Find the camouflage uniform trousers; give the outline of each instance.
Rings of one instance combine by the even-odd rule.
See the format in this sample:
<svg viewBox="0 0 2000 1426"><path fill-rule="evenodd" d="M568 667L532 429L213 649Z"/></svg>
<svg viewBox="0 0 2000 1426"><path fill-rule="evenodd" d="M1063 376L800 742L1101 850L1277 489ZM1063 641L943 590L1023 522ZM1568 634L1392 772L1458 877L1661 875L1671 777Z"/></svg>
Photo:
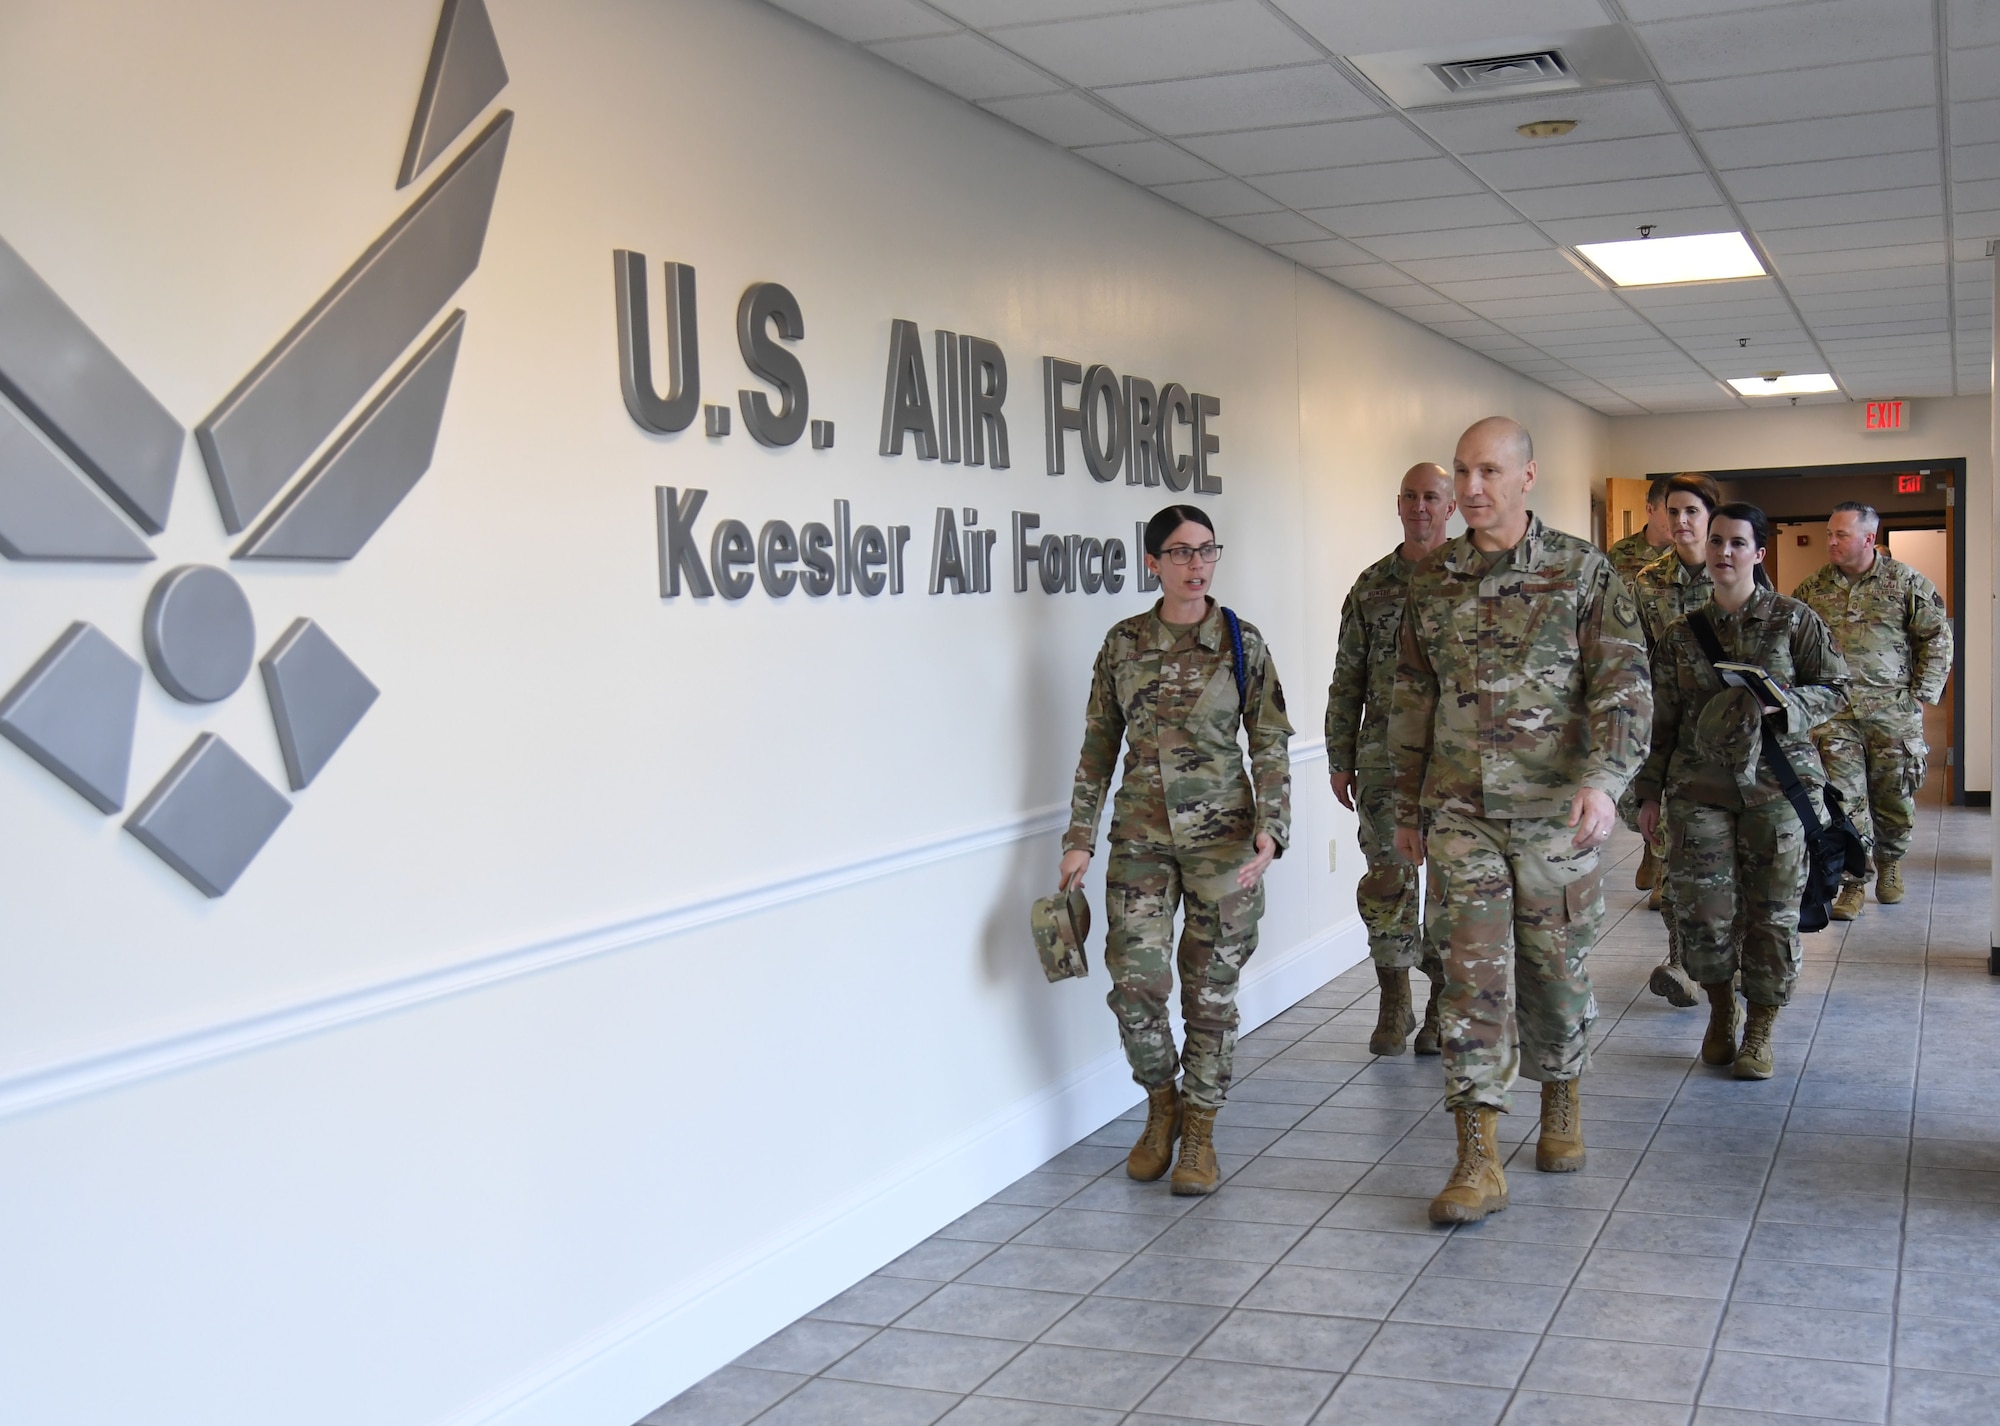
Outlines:
<svg viewBox="0 0 2000 1426"><path fill-rule="evenodd" d="M1147 1088L1169 1083L1179 1069L1186 1101L1198 1107L1220 1108L1229 1087L1239 1014L1235 1004L1240 972L1256 948L1265 899L1262 882L1247 890L1236 885L1237 872L1256 855L1248 843L1187 850L1147 843L1114 842L1107 870L1107 938L1105 962L1113 987L1106 1001L1118 1019L1122 1041L1136 1081ZM1186 1047L1178 1054L1167 1010L1178 965ZM1186 910L1176 957L1173 943L1176 906Z"/></svg>
<svg viewBox="0 0 2000 1426"><path fill-rule="evenodd" d="M1427 978L1440 978L1446 921L1435 877L1430 879L1422 898L1422 925L1419 929L1418 870L1397 853L1394 846L1394 788L1391 774L1380 771L1360 771L1355 774L1355 805L1359 820L1358 837L1368 869L1357 885L1357 906L1367 930L1371 957L1376 965L1386 969L1405 969L1420 966Z"/></svg>
<svg viewBox="0 0 2000 1426"><path fill-rule="evenodd" d="M1437 813L1426 840L1431 874L1451 912L1440 1011L1448 1108L1488 1106L1504 1110L1516 1073L1541 1083L1579 1078L1588 1068L1589 1036L1598 1012L1585 962L1603 921L1602 871L1597 850L1576 850L1566 817L1485 819L1447 810Z"/></svg>
<svg viewBox="0 0 2000 1426"><path fill-rule="evenodd" d="M1787 799L1779 798L1740 811L1680 798L1672 801L1674 834L1667 871L1682 910L1681 933L1688 974L1702 985L1729 982L1740 972L1745 998L1754 1005L1781 1006L1788 1003L1801 963L1797 913L1807 871L1807 852L1799 818Z"/></svg>
<svg viewBox="0 0 2000 1426"><path fill-rule="evenodd" d="M1901 861L1908 852L1915 821L1915 795L1927 772L1927 746L1923 739L1920 713L1871 717L1837 717L1821 725L1811 733L1821 755L1828 779L1837 787L1869 854L1869 872L1874 870L1878 860Z"/></svg>
<svg viewBox="0 0 2000 1426"><path fill-rule="evenodd" d="M1671 831L1671 804L1663 802L1652 837L1646 844L1655 859L1665 884L1661 886L1660 913L1668 938L1667 964L1683 965L1683 951L1671 882L1664 872L1670 845ZM1617 815L1626 826L1635 831L1639 830L1638 818L1639 800L1629 787L1616 804Z"/></svg>

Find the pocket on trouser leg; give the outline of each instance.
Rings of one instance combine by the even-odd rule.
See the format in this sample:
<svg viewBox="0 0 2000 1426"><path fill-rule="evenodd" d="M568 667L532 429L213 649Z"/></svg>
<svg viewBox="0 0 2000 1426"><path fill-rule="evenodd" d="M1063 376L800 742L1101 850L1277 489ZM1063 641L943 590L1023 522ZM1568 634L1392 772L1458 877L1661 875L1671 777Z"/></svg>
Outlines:
<svg viewBox="0 0 2000 1426"><path fill-rule="evenodd" d="M1713 984L1734 978L1737 966L1735 931L1738 903L1732 824L1728 812L1712 807L1678 804L1674 825L1673 846L1668 865L1670 894L1675 904L1675 927L1685 972L1699 984Z"/></svg>
<svg viewBox="0 0 2000 1426"><path fill-rule="evenodd" d="M1516 1008L1522 1073L1530 1079L1544 1081L1577 1077L1587 1065L1589 1032L1596 1018L1596 1004L1584 962L1602 918L1602 864L1593 853L1585 870L1559 886L1533 890L1516 888Z"/></svg>

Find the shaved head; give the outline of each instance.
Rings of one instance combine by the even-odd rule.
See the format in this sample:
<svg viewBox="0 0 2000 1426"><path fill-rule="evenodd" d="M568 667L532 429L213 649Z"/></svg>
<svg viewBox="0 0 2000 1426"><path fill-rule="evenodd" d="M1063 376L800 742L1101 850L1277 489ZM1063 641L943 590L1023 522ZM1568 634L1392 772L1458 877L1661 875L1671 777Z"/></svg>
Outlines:
<svg viewBox="0 0 2000 1426"><path fill-rule="evenodd" d="M1420 487L1426 481L1434 481L1448 488L1452 478L1450 472L1442 465L1432 462L1420 462L1407 470L1402 479L1402 487L1406 489Z"/></svg>
<svg viewBox="0 0 2000 1426"><path fill-rule="evenodd" d="M1477 436L1484 442L1503 437L1512 442L1515 448L1516 463L1524 466L1535 459L1532 437L1526 427L1511 418L1500 416L1492 416L1474 423L1461 438L1461 445Z"/></svg>
<svg viewBox="0 0 2000 1426"><path fill-rule="evenodd" d="M1421 559L1444 542L1449 519L1456 509L1451 476L1441 465L1425 462L1412 466L1401 479L1397 503L1398 515L1404 530L1403 554L1411 560Z"/></svg>
<svg viewBox="0 0 2000 1426"><path fill-rule="evenodd" d="M1527 494L1533 487L1537 473L1531 437L1525 427L1510 418L1496 415L1476 422L1463 433L1455 450L1453 466L1457 504L1476 548L1490 552L1512 547L1524 536L1528 525Z"/></svg>

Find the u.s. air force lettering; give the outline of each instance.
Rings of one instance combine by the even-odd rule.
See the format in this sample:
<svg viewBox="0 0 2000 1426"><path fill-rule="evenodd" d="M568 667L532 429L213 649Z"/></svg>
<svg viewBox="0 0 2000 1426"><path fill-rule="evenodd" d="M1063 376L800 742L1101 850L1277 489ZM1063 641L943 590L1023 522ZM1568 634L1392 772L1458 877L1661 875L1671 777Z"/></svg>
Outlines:
<svg viewBox="0 0 2000 1426"><path fill-rule="evenodd" d="M1013 510L1004 524L982 525L976 505L936 506L927 555L911 555L916 523L857 523L849 499L833 499L829 516L796 523L786 518L703 518L709 490L676 484L655 487L659 596L741 600L760 587L770 598L903 595L919 568L929 595L992 593L996 562L1009 568L1014 592L1121 594L1150 594L1157 586L1134 555L1144 540L1095 532L1044 531L1037 512ZM656 373L645 256L622 249L614 254L617 341L623 402L634 424L653 435L678 436L705 411L702 429L711 441L729 437L736 413L753 439L770 448L793 447L809 429L815 451L834 448L835 421L809 417L809 381L799 350L807 328L797 296L777 282L753 283L738 300L736 334L744 366L771 390L739 389L735 405L702 405L695 268L669 261L662 272L664 395ZM1220 399L1175 382L1118 374L1108 365L1043 355L1040 411L1048 476L1068 474L1073 450L1096 485L1219 496ZM939 328L927 340L914 320L890 320L877 456L1010 470L1009 362L998 341Z"/></svg>

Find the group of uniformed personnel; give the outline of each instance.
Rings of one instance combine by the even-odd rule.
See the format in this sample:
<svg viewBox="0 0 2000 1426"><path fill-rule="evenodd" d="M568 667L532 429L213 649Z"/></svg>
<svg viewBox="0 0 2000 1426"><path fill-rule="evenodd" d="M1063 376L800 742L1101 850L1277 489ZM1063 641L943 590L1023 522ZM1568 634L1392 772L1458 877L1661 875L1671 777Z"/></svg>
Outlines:
<svg viewBox="0 0 2000 1426"><path fill-rule="evenodd" d="M1362 573L1345 600L1325 723L1332 792L1357 815L1366 868L1356 893L1380 987L1372 1052L1441 1054L1458 1158L1429 1215L1435 1223L1474 1222L1508 1203L1495 1122L1517 1074L1541 1084L1537 1169L1574 1172L1586 1161L1580 1089L1597 1012L1586 961L1605 915L1600 851L1620 816L1642 833L1669 947L1648 985L1675 1005L1711 1004L1701 1058L1753 1080L1772 1074L1771 1028L1797 977L1806 841L1781 766L1817 801L1823 781L1840 787L1870 850L1880 903L1896 902L1925 758L1918 702L1939 699L1953 653L1943 601L1927 579L1874 546L1880 518L1868 506L1840 505L1830 525L1830 562L1786 598L1769 586L1770 523L1756 506L1725 503L1711 477L1690 472L1653 483L1645 528L1607 550L1547 526L1527 506L1538 474L1530 432L1507 417L1487 417L1463 433L1451 466L1413 465L1397 490L1402 543ZM1109 1001L1149 1109L1127 1172L1193 1194L1219 1186L1212 1131L1230 1081L1239 975L1256 944L1264 872L1289 840L1289 723L1278 675L1262 636L1207 594L1221 547L1198 506L1165 508L1146 527L1145 564L1161 581L1161 602L1110 630L1095 669L1060 883L1081 884L1121 742L1126 749L1107 867ZM1186 1031L1177 1048L1167 1014L1178 967ZM1835 916L1859 915L1865 891L1859 879L1844 888ZM1410 993L1412 967L1430 983L1421 1018ZM1446 537L1454 512L1467 531Z"/></svg>

